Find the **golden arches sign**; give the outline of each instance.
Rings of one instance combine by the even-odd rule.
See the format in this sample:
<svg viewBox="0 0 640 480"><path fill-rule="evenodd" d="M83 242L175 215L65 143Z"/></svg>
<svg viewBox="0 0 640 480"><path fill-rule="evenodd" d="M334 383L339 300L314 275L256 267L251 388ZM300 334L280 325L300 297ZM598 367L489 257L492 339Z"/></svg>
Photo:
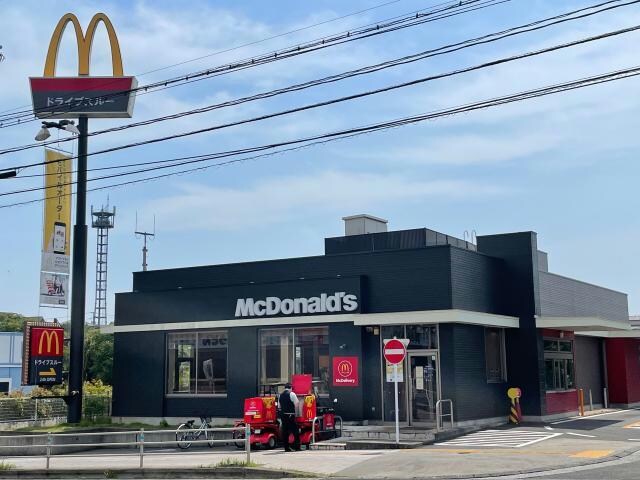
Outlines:
<svg viewBox="0 0 640 480"><path fill-rule="evenodd" d="M44 69L44 77L55 77L56 67L59 48L62 36L68 23L72 23L74 28L77 42L78 52L78 75L89 75L90 71L90 58L92 45L98 23L102 22L106 28L110 44L112 57L112 73L114 77L120 77L124 76L120 47L113 25L107 16L103 13L98 13L94 15L90 22L85 35L77 17L71 13L66 13L59 21L53 33L49 46Z"/></svg>
<svg viewBox="0 0 640 480"><path fill-rule="evenodd" d="M43 355L43 343L46 337L46 342L47 348L45 352L47 354L53 354L52 349L52 344L55 348L55 355L61 355L60 349L59 338L57 330L44 330L40 337L38 349L38 355Z"/></svg>
<svg viewBox="0 0 640 480"><path fill-rule="evenodd" d="M30 81L35 117L46 119L61 118L130 118L132 114L137 84L135 77L124 75L120 45L113 24L104 13L95 13L84 32L77 17L70 12L60 18L53 32L47 51L43 77L31 77ZM104 24L110 44L112 65L112 76L90 76L91 51L97 28L100 23ZM78 56L78 76L66 77L56 77L56 69L61 41L68 24L72 24L76 39Z"/></svg>

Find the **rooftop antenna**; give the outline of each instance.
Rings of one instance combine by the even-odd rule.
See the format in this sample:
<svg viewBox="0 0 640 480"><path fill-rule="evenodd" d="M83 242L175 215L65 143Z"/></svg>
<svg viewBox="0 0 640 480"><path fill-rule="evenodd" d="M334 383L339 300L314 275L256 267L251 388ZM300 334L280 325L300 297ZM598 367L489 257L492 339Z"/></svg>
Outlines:
<svg viewBox="0 0 640 480"><path fill-rule="evenodd" d="M137 211L136 213L136 223L135 234L136 238L143 238L142 259L142 270L147 272L147 251L148 253L147 243L148 239L152 240L155 236L155 214L153 220L153 233L145 231L138 231L138 222Z"/></svg>
<svg viewBox="0 0 640 480"><path fill-rule="evenodd" d="M93 315L92 324L99 326L107 323L107 268L108 246L108 233L110 229L114 228L116 209L114 205L112 212L109 209L109 199L107 199L107 204L105 208L104 204L99 211L94 211L93 206L91 207L92 221L92 227L97 229L96 270L96 280L95 305Z"/></svg>

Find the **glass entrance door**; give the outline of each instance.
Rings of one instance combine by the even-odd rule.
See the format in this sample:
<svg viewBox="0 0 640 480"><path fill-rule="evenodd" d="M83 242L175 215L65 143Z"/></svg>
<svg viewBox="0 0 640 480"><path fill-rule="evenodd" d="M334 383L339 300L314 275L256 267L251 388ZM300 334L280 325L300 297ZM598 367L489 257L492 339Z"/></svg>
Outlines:
<svg viewBox="0 0 640 480"><path fill-rule="evenodd" d="M409 402L410 424L435 424L436 420L435 406L439 396L437 368L437 352L410 352L408 360L410 381L409 384Z"/></svg>

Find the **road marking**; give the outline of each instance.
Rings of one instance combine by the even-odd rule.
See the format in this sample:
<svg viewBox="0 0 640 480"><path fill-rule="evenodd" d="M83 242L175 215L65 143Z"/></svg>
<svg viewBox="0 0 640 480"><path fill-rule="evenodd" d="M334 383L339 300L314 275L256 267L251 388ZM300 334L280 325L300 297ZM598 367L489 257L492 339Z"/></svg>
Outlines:
<svg viewBox="0 0 640 480"><path fill-rule="evenodd" d="M579 434L580 433L565 432L566 434L575 436L591 438L595 438L596 437L595 435Z"/></svg>
<svg viewBox="0 0 640 480"><path fill-rule="evenodd" d="M635 422L624 426L623 428L629 428L640 429L640 420L639 422Z"/></svg>
<svg viewBox="0 0 640 480"><path fill-rule="evenodd" d="M549 426L548 426L543 427L547 430L553 430L553 428Z"/></svg>
<svg viewBox="0 0 640 480"><path fill-rule="evenodd" d="M640 441L640 439L628 439L628 441Z"/></svg>
<svg viewBox="0 0 640 480"><path fill-rule="evenodd" d="M630 411L636 409L625 409L621 410L617 410L612 412L607 412L599 414L592 415L586 416L575 416L568 419L554 422L551 423L551 425L555 425L574 421L579 420L586 420L592 418L608 415Z"/></svg>
<svg viewBox="0 0 640 480"><path fill-rule="evenodd" d="M450 441L438 443L436 445L456 446L469 447L473 446L518 448L530 445L562 435L562 433L552 433L537 431L507 430L485 430L485 431L469 434Z"/></svg>
<svg viewBox="0 0 640 480"><path fill-rule="evenodd" d="M605 457L611 454L614 450L585 450L572 455L572 457L579 458L600 458Z"/></svg>

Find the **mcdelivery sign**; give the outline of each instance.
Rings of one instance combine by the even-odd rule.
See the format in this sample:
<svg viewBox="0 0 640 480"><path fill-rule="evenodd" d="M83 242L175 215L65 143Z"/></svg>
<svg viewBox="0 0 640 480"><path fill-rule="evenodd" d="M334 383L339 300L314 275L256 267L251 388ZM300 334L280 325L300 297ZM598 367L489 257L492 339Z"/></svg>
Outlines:
<svg viewBox="0 0 640 480"><path fill-rule="evenodd" d="M323 293L318 296L309 297L287 298L282 298L274 296L270 296L263 299L245 298L237 299L235 317L274 316L300 315L330 313L348 313L358 311L358 297L354 294L352 294L342 291L331 294Z"/></svg>

